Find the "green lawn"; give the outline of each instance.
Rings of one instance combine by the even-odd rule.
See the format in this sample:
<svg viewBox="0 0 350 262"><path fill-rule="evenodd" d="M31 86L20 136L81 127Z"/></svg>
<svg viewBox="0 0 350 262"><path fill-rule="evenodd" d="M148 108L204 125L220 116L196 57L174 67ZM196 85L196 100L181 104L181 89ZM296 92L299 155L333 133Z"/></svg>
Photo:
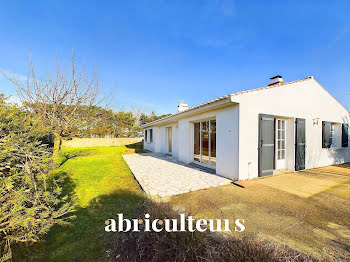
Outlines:
<svg viewBox="0 0 350 262"><path fill-rule="evenodd" d="M30 247L26 250L21 252L20 257L15 257L15 261L106 261L107 255L106 251L115 237L114 233L108 233L104 232L104 221L109 218L116 218L116 213L123 213L125 217L132 216L141 205L143 197L140 189L137 183L134 179L127 165L121 156L126 152L127 148L123 146L116 147L76 148L63 148L60 161L64 164L54 172L53 176L64 178L64 193L70 194L76 207L76 218L71 222L71 226L56 226L52 228L41 243ZM63 155L67 155L74 158L66 159Z"/></svg>
<svg viewBox="0 0 350 262"><path fill-rule="evenodd" d="M254 234L291 247L297 250L317 256L322 256L333 252L343 254L349 249L350 228L348 220L350 213L350 165L343 165L250 181L245 189L232 185L197 191L172 197L169 204L182 207L202 218L228 218L232 221L237 218L246 219L246 232L239 235ZM137 217L144 206L144 196L123 158L122 154L133 151L123 146L118 147L63 148L59 160L61 166L54 171L51 177L64 179L63 193L71 197L76 208L75 217L70 226L54 226L39 243L20 249L14 245L14 261L108 261L108 250L116 250L114 244L119 234L104 232L105 219L116 218L118 213L123 213L125 217ZM158 248L158 253L167 253L175 242L163 248L162 244ZM157 233L146 244L159 241ZM167 235L161 240L174 241L171 235ZM125 244L123 239L117 243Z"/></svg>

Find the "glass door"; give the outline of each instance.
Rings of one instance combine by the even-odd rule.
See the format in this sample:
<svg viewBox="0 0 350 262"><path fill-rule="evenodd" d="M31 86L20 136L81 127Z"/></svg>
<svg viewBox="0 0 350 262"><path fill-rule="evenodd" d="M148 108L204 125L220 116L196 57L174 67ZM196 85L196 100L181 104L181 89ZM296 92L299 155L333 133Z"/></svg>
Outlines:
<svg viewBox="0 0 350 262"><path fill-rule="evenodd" d="M200 123L194 123L194 161L200 162L201 160L201 154L200 137Z"/></svg>
<svg viewBox="0 0 350 262"><path fill-rule="evenodd" d="M209 164L209 125L209 121L204 121L206 122L201 122L201 162L207 164Z"/></svg>
<svg viewBox="0 0 350 262"><path fill-rule="evenodd" d="M194 161L200 162L207 165L214 166L216 165L216 120L210 120L194 123Z"/></svg>
<svg viewBox="0 0 350 262"><path fill-rule="evenodd" d="M281 169L286 169L286 120L282 119L276 119L276 170Z"/></svg>
<svg viewBox="0 0 350 262"><path fill-rule="evenodd" d="M216 166L216 121L214 120L212 121L210 121L210 165L215 166Z"/></svg>

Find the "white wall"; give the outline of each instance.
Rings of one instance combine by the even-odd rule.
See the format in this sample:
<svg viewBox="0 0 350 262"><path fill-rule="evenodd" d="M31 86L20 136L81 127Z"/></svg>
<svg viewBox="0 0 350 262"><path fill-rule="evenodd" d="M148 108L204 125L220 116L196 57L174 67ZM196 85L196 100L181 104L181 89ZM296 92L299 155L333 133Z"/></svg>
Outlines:
<svg viewBox="0 0 350 262"><path fill-rule="evenodd" d="M294 170L295 141L295 118L304 118L306 122L306 169L346 162L350 162L350 148L340 148L322 149L322 120L341 124L350 122L349 112L342 106L313 79L308 79L303 81L263 90L245 93L231 97L237 104L188 117L167 125L153 127L153 143L145 143L145 148L154 152L167 153L167 140L166 127L173 126L173 155L183 162L188 163L193 162L193 122L216 118L216 142L217 158L216 173L222 176L236 180L249 179L258 177L258 117L260 113L274 115L287 119L287 169ZM340 145L341 137L340 125L337 126L335 143ZM318 125L313 124L317 117Z"/></svg>
<svg viewBox="0 0 350 262"><path fill-rule="evenodd" d="M157 136L154 135L153 139L156 145L160 145L154 147L150 144L145 143L145 148L154 152L167 153L167 142L166 127L172 126L173 134L173 155L182 162L187 163L193 162L193 142L194 122L207 120L210 119L216 119L216 174L233 179L238 179L239 165L239 158L238 154L239 146L238 142L239 140L238 128L239 124L239 105L231 105L231 106L192 116L180 120L176 123L152 128L158 129Z"/></svg>
<svg viewBox="0 0 350 262"><path fill-rule="evenodd" d="M159 141L155 140L156 139L154 138L159 136L159 128L157 127L146 128L148 134L147 135L147 140L146 142L145 131L144 129L144 147L145 149L153 152L157 152L156 147L156 142L159 143ZM151 144L150 140L150 129L154 130L153 131L153 140Z"/></svg>
<svg viewBox="0 0 350 262"><path fill-rule="evenodd" d="M307 79L307 80L260 91L245 93L232 98L240 104L240 109L239 142L240 146L239 151L240 160L239 179L246 179L258 176L258 117L259 113L289 117L293 121L288 121L289 127L292 123L294 128L294 118L302 118L306 119L306 168L311 168L346 162L350 162L350 148L326 149L322 149L322 121L327 121L341 123L349 123L349 112L343 107L332 97L313 79ZM314 118L319 118L318 126L313 124ZM288 152L288 154L294 153L294 149ZM290 160L286 165L291 166ZM339 137L342 134L338 132Z"/></svg>

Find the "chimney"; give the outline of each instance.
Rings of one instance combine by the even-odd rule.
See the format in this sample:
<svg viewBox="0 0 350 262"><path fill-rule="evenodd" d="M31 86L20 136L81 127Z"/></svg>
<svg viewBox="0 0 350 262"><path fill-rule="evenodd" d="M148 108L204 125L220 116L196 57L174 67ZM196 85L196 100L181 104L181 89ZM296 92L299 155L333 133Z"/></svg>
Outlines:
<svg viewBox="0 0 350 262"><path fill-rule="evenodd" d="M183 103L183 102L180 101L178 104L178 113L182 112L188 109L188 105Z"/></svg>
<svg viewBox="0 0 350 262"><path fill-rule="evenodd" d="M282 76L278 75L275 76L270 78L270 80L268 86L274 85L283 84L284 82L282 78Z"/></svg>

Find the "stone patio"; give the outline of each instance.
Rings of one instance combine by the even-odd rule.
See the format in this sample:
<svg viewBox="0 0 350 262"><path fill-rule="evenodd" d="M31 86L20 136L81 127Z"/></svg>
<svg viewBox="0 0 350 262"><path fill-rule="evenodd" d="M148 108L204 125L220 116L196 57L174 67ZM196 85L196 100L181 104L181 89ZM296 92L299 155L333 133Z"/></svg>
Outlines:
<svg viewBox="0 0 350 262"><path fill-rule="evenodd" d="M130 169L144 191L152 197L166 197L198 190L230 184L233 181L210 173L195 167L181 163L171 156L157 153L144 153L142 154L128 154L123 156Z"/></svg>

